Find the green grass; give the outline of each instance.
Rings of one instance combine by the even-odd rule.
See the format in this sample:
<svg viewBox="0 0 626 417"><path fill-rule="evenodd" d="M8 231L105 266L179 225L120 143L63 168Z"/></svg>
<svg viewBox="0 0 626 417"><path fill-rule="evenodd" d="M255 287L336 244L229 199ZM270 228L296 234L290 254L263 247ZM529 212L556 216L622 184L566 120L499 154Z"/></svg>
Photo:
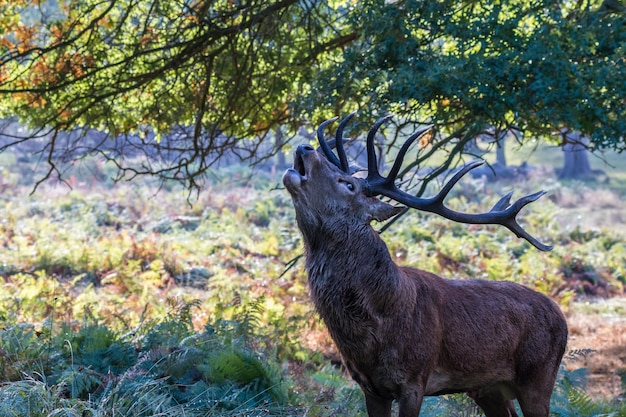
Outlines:
<svg viewBox="0 0 626 417"><path fill-rule="evenodd" d="M605 318L626 318L626 304L624 299L620 297L621 298L605 299L594 299L581 301L573 305L573 312L578 312L589 315L598 316Z"/></svg>
<svg viewBox="0 0 626 417"><path fill-rule="evenodd" d="M513 140L506 141L506 155L508 164L513 165L519 165L523 162L527 162L532 165L551 168L553 169L562 167L564 162L563 151L559 146L547 144L542 142L532 143L527 144L522 147ZM592 169L603 171L607 177L601 177L602 184L602 188L612 191L623 197L626 197L626 172L625 155L612 151L589 153L589 159ZM495 154L491 154L487 156L487 161L491 162L495 162ZM586 183L594 187L596 182L592 180Z"/></svg>

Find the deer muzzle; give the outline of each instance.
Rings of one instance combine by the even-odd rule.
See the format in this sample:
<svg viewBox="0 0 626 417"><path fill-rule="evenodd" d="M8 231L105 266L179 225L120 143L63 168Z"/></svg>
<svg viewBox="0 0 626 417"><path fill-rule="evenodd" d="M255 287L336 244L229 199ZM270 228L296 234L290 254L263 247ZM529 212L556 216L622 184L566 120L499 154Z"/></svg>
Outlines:
<svg viewBox="0 0 626 417"><path fill-rule="evenodd" d="M283 176L283 183L290 193L294 194L297 190L308 178L305 160L306 156L317 151L309 145L299 145L295 151L293 167L288 169Z"/></svg>

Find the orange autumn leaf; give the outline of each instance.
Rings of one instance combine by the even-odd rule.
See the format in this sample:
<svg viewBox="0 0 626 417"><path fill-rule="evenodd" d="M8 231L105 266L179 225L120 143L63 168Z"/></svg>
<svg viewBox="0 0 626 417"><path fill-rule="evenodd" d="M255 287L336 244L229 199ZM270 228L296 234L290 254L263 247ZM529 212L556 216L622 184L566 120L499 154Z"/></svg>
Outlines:
<svg viewBox="0 0 626 417"><path fill-rule="evenodd" d="M34 47L35 46L34 41L35 36L39 31L38 27L32 26L21 25L15 29L14 34L17 40L17 46L18 52L22 53Z"/></svg>
<svg viewBox="0 0 626 417"><path fill-rule="evenodd" d="M63 30L58 26L53 26L50 30L51 35L54 39L53 45L56 44L60 43L64 36Z"/></svg>
<svg viewBox="0 0 626 417"><path fill-rule="evenodd" d="M421 148L422 149L426 148L428 145L432 143L433 136L432 131L430 131L420 138L419 145Z"/></svg>
<svg viewBox="0 0 626 417"><path fill-rule="evenodd" d="M1 38L0 39L0 47L10 50L14 49L15 45L14 43L5 36Z"/></svg>
<svg viewBox="0 0 626 417"><path fill-rule="evenodd" d="M54 83L57 79L55 71L49 66L47 62L46 57L42 57L35 62L32 67L31 76L31 81L33 86L36 87L44 83Z"/></svg>

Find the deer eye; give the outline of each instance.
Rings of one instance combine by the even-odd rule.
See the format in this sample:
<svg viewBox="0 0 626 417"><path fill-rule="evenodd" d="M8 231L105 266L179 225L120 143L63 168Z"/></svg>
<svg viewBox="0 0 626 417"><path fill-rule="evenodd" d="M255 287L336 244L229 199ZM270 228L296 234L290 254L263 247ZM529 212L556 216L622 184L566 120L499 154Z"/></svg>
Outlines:
<svg viewBox="0 0 626 417"><path fill-rule="evenodd" d="M351 192L355 190L355 186L352 182L346 181L342 179L339 179L339 182L345 185L346 188Z"/></svg>

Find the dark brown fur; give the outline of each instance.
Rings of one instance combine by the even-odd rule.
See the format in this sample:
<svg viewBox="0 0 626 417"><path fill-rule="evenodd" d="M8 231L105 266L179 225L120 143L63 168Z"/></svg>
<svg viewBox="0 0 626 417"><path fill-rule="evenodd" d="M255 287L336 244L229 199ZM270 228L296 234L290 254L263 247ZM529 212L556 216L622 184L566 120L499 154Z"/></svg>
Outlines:
<svg viewBox="0 0 626 417"><path fill-rule="evenodd" d="M566 322L558 307L550 298L515 283L474 280L446 280L428 272L394 264L385 244L369 224L373 220L384 220L397 213L399 209L363 193L363 180L354 178L338 169L310 146L299 146L294 166L284 174L283 181L292 196L298 224L304 238L307 270L312 299L340 352L349 371L365 393L369 417L390 417L392 400L398 400L400 417L418 417L423 396L466 391L484 411L487 417L516 416L512 400L517 399L525 417L548 417L550 399L559 365L566 346L567 336Z"/></svg>

